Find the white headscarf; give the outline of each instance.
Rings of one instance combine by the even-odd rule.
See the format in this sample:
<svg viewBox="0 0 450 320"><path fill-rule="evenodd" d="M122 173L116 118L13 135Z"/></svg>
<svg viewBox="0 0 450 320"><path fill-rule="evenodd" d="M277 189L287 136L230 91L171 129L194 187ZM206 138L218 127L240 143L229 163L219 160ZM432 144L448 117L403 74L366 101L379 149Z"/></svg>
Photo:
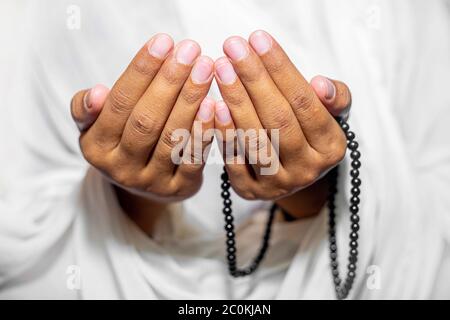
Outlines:
<svg viewBox="0 0 450 320"><path fill-rule="evenodd" d="M346 82L352 90L353 106L350 123L359 138L362 154L362 194L360 243L357 276L350 298L425 298L450 296L448 263L450 235L450 149L446 138L450 136L450 97L446 91L450 46L448 1L377 1L373 0L305 1L110 1L67 0L34 2L30 7L19 69L11 79L11 88L6 103L1 106L4 153L0 178L8 182L8 190L0 203L0 297L50 297L168 299L236 298L271 299L335 298L329 265L326 208L317 217L291 222L276 221L267 258L254 276L244 279L230 279L226 270L219 178L222 165L210 163L206 167L204 185L199 193L182 204L171 207L153 239L147 237L122 212L111 187L95 170L89 169L78 148L78 132L70 117L69 102L75 91L101 83L111 86L139 48L156 32L168 32L178 41L188 37L198 41L207 55L220 57L223 40L234 33L247 37L252 30L265 29L275 36L307 79L319 73ZM233 194L233 204L238 223L238 264L248 263L258 249L266 218L268 203L244 201ZM348 210L349 180L346 175L340 179L338 240L341 275L345 270L348 248L349 217ZM71 264L81 269L81 291L67 291L65 271ZM81 30L67 28L67 7L75 4L81 11ZM221 98L215 85L210 95ZM348 170L348 158L342 165L344 173ZM372 276L380 286L371 286Z"/></svg>

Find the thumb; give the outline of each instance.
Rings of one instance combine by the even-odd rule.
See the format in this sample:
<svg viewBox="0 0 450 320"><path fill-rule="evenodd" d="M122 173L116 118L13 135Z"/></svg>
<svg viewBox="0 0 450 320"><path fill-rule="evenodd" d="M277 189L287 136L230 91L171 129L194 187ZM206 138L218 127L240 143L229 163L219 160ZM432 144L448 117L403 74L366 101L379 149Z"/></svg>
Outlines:
<svg viewBox="0 0 450 320"><path fill-rule="evenodd" d="M347 118L350 110L352 100L350 91L346 84L342 82L335 80L330 79L323 76L316 76L311 80L311 84L316 94L327 109L333 116L339 116Z"/></svg>
<svg viewBox="0 0 450 320"><path fill-rule="evenodd" d="M101 84L99 84L88 90L83 90L77 93L73 98L71 102L71 113L74 120L78 127L81 132L86 131L95 121L100 113L102 109L107 96L109 93L109 89Z"/></svg>

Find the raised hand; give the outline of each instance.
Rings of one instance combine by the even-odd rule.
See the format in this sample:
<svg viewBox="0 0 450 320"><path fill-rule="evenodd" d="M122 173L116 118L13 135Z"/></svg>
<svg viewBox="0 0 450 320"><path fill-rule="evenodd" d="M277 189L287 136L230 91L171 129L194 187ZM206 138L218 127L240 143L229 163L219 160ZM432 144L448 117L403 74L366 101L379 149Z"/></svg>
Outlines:
<svg viewBox="0 0 450 320"><path fill-rule="evenodd" d="M194 120L199 120L203 131L214 127L214 101L206 97L213 79L213 61L209 57L200 56L201 48L196 42L189 40L182 41L174 48L173 40L166 34L158 34L151 39L137 54L111 90L99 85L91 89L78 92L72 100L72 115L80 130L80 145L84 156L89 163L100 171L121 189L136 195L158 202L167 202L184 199L194 194L201 186L204 161L178 164L172 162L172 150L180 142L173 140L172 134L177 128L192 131ZM211 141L202 141L202 150L205 150ZM193 157L200 156L194 153Z"/></svg>
<svg viewBox="0 0 450 320"><path fill-rule="evenodd" d="M224 51L227 56L219 59L215 62L215 74L224 101L216 104L215 126L223 133L218 135L225 149L236 141L245 151L246 163L239 163L239 153L235 151L236 159L227 159L226 167L234 190L244 198L253 199L275 200L281 204L295 203L293 205L284 205L298 216L311 215L311 203L321 205L313 206L320 208L325 200L324 196L326 189L323 183L317 183L326 172L335 166L343 159L346 149L346 138L333 116L341 114L350 106L351 99L349 90L343 83L329 80L323 77L315 77L311 84L306 81L277 42L270 35L263 31L257 31L250 36L249 41L239 37L231 37L224 42ZM253 129L275 129L279 134L279 142L275 147L272 142L270 130L267 135L235 137L226 134L226 129L241 129L245 131ZM251 144L256 145L256 151L266 150L271 164L278 163L277 171L267 174L263 174L267 164L257 160L249 164L248 159L252 158L248 148ZM311 190L315 191L304 209L299 202L289 200L301 198Z"/></svg>

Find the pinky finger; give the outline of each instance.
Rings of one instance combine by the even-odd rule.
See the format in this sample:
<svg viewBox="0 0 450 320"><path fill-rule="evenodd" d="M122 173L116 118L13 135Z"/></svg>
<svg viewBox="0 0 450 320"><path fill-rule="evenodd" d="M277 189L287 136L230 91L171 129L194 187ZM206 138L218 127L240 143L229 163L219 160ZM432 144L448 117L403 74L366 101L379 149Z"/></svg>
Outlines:
<svg viewBox="0 0 450 320"><path fill-rule="evenodd" d="M214 109L215 101L207 96L201 103L191 130L191 135L186 145L184 146L183 151L182 161L176 170L175 179L178 183L185 181L188 183L192 183L192 179L201 178L201 174L204 166L205 165L214 134Z"/></svg>
<svg viewBox="0 0 450 320"><path fill-rule="evenodd" d="M351 93L347 85L342 82L335 80L330 79L323 76L315 76L311 81L311 85L316 94L327 109L333 116L339 116L347 118L349 113L352 101Z"/></svg>
<svg viewBox="0 0 450 320"><path fill-rule="evenodd" d="M88 90L84 90L77 93L72 100L71 105L71 110L72 116L77 126L81 132L88 130L95 121L99 115L102 109L107 96L109 93L109 89L101 84L99 84Z"/></svg>

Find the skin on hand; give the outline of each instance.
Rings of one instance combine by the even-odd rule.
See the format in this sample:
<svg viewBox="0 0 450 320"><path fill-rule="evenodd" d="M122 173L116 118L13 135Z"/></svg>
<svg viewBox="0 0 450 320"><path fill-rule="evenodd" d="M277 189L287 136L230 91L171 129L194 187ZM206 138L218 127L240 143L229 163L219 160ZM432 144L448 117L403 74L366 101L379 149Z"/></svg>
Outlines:
<svg viewBox="0 0 450 320"><path fill-rule="evenodd" d="M168 35L158 34L153 37L137 54L110 91L106 87L98 85L91 89L78 92L74 97L71 105L72 115L80 130L80 144L83 155L90 164L99 170L113 183L119 188L119 200L126 211L141 220L149 212L154 212L155 207L163 208L163 203L182 200L196 193L201 186L204 163L182 163L178 165L171 160L172 150L179 142L172 139L172 133L177 129L192 131L194 120L200 121L203 131L214 127L214 101L206 97L213 79L213 61L208 57L200 55L200 47L196 42L186 39L174 47L173 41ZM206 149L212 141L203 141L202 150ZM136 201L142 205L136 206Z"/></svg>
<svg viewBox="0 0 450 320"><path fill-rule="evenodd" d="M215 76L224 101L216 102L215 126L223 133L218 136L225 150L226 146L236 139L245 152L248 159L247 141L235 137L227 138L226 129L279 129L279 145L278 154L271 145L270 135L256 137L257 149L266 148L273 161L279 161L279 168L275 174L266 175L262 173L263 165L257 161L251 164L231 160L226 166L233 189L241 196L247 199L274 200L287 211L298 218L318 213L325 202L327 185L320 178L343 159L346 149L346 137L332 116L341 114L349 108L351 100L349 89L342 83L322 77L315 77L310 84L303 77L277 42L270 35L263 31L257 31L251 35L248 42L241 37L231 37L224 42L224 51L227 57L220 58L215 63Z"/></svg>

